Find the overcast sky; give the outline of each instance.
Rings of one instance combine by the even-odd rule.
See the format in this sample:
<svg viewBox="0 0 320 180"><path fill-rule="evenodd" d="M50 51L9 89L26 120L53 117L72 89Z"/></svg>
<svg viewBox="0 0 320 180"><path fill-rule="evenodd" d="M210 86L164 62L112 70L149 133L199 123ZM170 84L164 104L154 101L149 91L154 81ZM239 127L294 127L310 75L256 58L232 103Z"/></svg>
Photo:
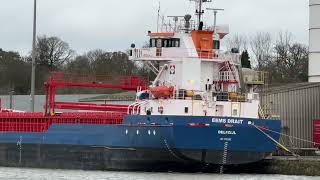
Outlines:
<svg viewBox="0 0 320 180"><path fill-rule="evenodd" d="M140 44L147 40L145 35L148 30L155 31L158 5L159 0L53 0L38 0L38 35L57 36L69 43L72 48L79 54L97 48L109 50L124 50L128 48L132 42ZM275 35L280 31L288 31L293 33L293 38L297 41L306 44L308 43L308 0L216 0L208 6L227 9L219 14L218 21L223 24L230 24L230 34L240 34L244 33L248 35L252 34L258 31L268 31ZM7 50L12 50L17 51L25 55L30 52L32 41L32 36L33 0L0 0L0 48ZM160 0L161 4L161 12L166 15L183 15L187 13L194 14L194 4L186 0ZM212 13L204 18L209 22L213 21Z"/></svg>

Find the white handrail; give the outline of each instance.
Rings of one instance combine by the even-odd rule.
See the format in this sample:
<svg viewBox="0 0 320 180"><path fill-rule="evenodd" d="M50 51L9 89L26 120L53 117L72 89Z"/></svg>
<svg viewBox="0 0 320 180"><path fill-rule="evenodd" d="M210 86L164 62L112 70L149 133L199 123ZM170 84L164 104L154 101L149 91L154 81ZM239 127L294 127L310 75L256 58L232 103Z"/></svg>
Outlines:
<svg viewBox="0 0 320 180"><path fill-rule="evenodd" d="M138 110L142 111L141 110L141 105L144 105L148 103L150 101L144 100L146 101L141 102L138 108Z"/></svg>
<svg viewBox="0 0 320 180"><path fill-rule="evenodd" d="M238 54L234 54L230 52L224 52L220 50L207 49L203 49L173 48L175 47L167 48L161 48L161 54L157 54L157 49L156 47L152 47L150 48L133 49L133 53L131 57L133 59L138 59L159 58L197 58L205 60L216 60L229 61L236 64L240 64L240 55Z"/></svg>
<svg viewBox="0 0 320 180"><path fill-rule="evenodd" d="M144 101L138 102L138 101L128 106L127 114L138 114L139 112L139 107L141 110L141 105L145 104L149 101L145 100ZM130 113L131 108L132 108L132 112Z"/></svg>
<svg viewBox="0 0 320 180"><path fill-rule="evenodd" d="M130 111L131 107L132 107L138 102L134 102L134 103L129 105L127 110L127 114L131 114Z"/></svg>

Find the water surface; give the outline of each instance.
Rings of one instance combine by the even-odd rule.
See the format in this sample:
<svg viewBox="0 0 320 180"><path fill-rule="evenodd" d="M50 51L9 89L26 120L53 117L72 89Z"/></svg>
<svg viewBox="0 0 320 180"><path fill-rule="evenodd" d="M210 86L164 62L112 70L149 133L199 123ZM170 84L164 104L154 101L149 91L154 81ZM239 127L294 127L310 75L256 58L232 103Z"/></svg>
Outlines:
<svg viewBox="0 0 320 180"><path fill-rule="evenodd" d="M186 173L152 173L130 172L99 171L92 171L70 170L55 170L39 169L17 168L0 168L0 179L3 180L270 180L268 179L277 180L319 180L320 177L293 176L275 175L226 175L210 174L194 173L190 174Z"/></svg>

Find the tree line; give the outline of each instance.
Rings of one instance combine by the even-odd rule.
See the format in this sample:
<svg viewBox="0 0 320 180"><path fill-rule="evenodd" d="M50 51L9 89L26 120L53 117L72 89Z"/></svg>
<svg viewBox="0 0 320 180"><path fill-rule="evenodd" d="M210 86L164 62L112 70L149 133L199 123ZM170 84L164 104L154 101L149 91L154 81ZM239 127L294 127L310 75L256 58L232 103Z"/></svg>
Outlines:
<svg viewBox="0 0 320 180"><path fill-rule="evenodd" d="M266 32L258 32L249 38L245 35L237 34L229 37L226 42L228 49L236 48L242 51L242 63L243 67L252 68L256 70L263 71L267 72L268 76L267 80L269 84L274 86L286 84L290 83L307 82L308 80L308 56L309 52L307 46L293 40L293 35L288 32L281 32L274 38L270 33Z"/></svg>
<svg viewBox="0 0 320 180"><path fill-rule="evenodd" d="M111 52L99 49L90 51L80 55L76 55L75 51L70 47L68 43L57 37L41 36L37 38L36 53L36 94L44 94L44 83L53 71L60 71L71 74L92 75L106 75L110 76L129 75L137 75L148 76L152 74L143 66L128 60L128 56L126 52ZM31 72L31 64L32 60L31 55L24 57L17 52L0 50L0 94L8 94L9 91L14 91L15 94L30 94ZM61 90L61 93L89 93L106 92L101 90L91 90L83 88L68 88L68 91L66 88Z"/></svg>
<svg viewBox="0 0 320 180"><path fill-rule="evenodd" d="M111 52L99 49L90 51L78 56L68 43L57 37L41 36L37 38L36 53L36 94L45 94L43 85L53 71L61 71L72 74L93 75L108 75L112 76L127 75L137 75L148 76L151 80L155 76L150 72L146 66L128 60L127 52ZM306 82L308 79L308 47L298 42L294 42L291 34L287 32L285 33L279 33L278 37L272 37L270 33L264 32L259 32L249 38L244 35L236 35L230 36L226 41L227 49L238 48L242 53L241 61L243 67L268 72L268 84L275 85L300 82ZM31 55L27 56L21 56L18 52L10 51L5 51L0 48L0 94L8 94L11 90L16 94L30 94ZM77 88L62 89L61 93L103 93L107 91L90 90Z"/></svg>

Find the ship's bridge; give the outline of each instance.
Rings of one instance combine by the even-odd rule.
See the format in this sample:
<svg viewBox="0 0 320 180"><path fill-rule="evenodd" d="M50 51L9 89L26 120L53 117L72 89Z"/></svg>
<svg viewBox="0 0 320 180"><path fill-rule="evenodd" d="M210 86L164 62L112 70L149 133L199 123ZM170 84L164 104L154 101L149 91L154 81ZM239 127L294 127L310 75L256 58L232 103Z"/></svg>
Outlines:
<svg viewBox="0 0 320 180"><path fill-rule="evenodd" d="M181 32L169 32L153 33L149 32L148 35L150 38L149 42L148 47L144 48L134 48L131 50L130 59L137 61L178 61L182 59L199 59L203 61L223 62L227 59L235 64L240 64L240 59L238 54L227 52L222 52L220 49L220 40L227 34L228 30L220 30L219 34L215 34L212 30L203 30L199 31L195 30L189 33Z"/></svg>

